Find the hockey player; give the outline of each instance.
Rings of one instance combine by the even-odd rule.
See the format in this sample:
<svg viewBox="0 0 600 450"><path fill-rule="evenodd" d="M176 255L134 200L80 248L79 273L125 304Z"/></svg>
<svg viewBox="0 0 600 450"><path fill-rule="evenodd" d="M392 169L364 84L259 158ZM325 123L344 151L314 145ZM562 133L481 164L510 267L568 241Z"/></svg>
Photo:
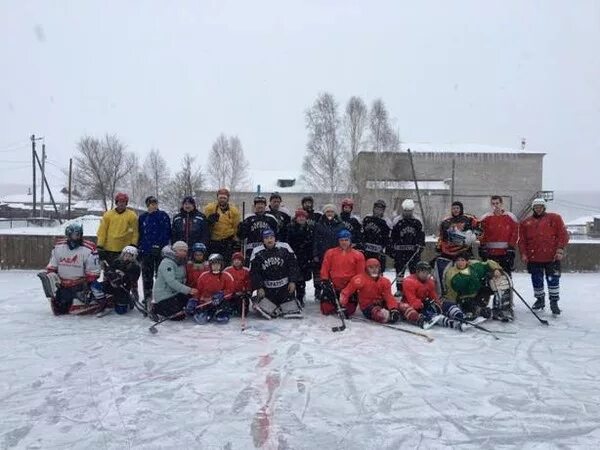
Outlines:
<svg viewBox="0 0 600 450"><path fill-rule="evenodd" d="M276 219L277 223L277 234L276 234L278 242L287 242L287 235L288 227L291 221L291 217L288 213L281 209L281 204L282 200L281 196L277 191L271 194L269 200L269 204L268 213Z"/></svg>
<svg viewBox="0 0 600 450"><path fill-rule="evenodd" d="M394 260L394 264L397 276L396 280L398 292L402 290L401 286L404 278L404 273L408 264L409 273L414 274L422 252L425 246L425 235L421 221L414 217L413 213L415 206L413 199L405 199L402 203L402 214L395 219L391 232L390 245L388 248L388 253Z"/></svg>
<svg viewBox="0 0 600 450"><path fill-rule="evenodd" d="M316 224L314 229L313 250L313 279L315 286L315 299L320 299L322 290L322 285L320 281L320 272L325 252L329 249L338 246L337 236L338 232L345 228L337 216L334 204L326 204L323 209L323 214Z"/></svg>
<svg viewBox="0 0 600 450"><path fill-rule="evenodd" d="M266 212L266 206L267 202L265 197L259 195L254 198L254 214L248 216L239 224L237 237L243 242L245 241L245 246L246 250L245 259L249 262L253 249L263 244L262 232L267 229L276 231L278 227L277 219L270 213Z"/></svg>
<svg viewBox="0 0 600 450"><path fill-rule="evenodd" d="M221 324L228 323L233 308L230 303L234 293L235 285L233 277L228 273L224 271L224 259L222 255L218 254L211 254L208 259L210 269L200 275L197 281L196 288L198 292L196 296L188 300L185 310L187 315L191 315L197 324L205 324L212 321Z"/></svg>
<svg viewBox="0 0 600 450"><path fill-rule="evenodd" d="M269 319L280 316L287 318L302 318L300 308L295 296L296 282L299 277L296 257L288 244L276 242L275 234L273 230L268 229L263 231L263 246L255 248L251 257L251 272L252 287L258 291L253 299L253 308L264 317Z"/></svg>
<svg viewBox="0 0 600 450"><path fill-rule="evenodd" d="M195 243L192 247L191 258L186 265L186 284L191 287L195 287L198 279L201 274L209 270L209 265L207 260L206 262L207 247L202 243Z"/></svg>
<svg viewBox="0 0 600 450"><path fill-rule="evenodd" d="M464 313L467 320L472 320L481 315L486 318L490 318L491 314L487 305L492 292L488 285L487 280L492 277L499 278L502 276L501 268L498 263L492 260L484 262L473 260L469 260L469 253L464 253L456 256L453 266L448 266L444 273L444 281L446 289L445 298L450 301L456 303Z"/></svg>
<svg viewBox="0 0 600 450"><path fill-rule="evenodd" d="M137 262L138 251L136 247L132 246L126 246L122 251L120 256L109 266L104 271L103 289L108 299L114 306L115 313L120 314L124 314L133 309L135 303L139 302L138 283L141 271L140 265ZM139 304L138 308L145 310L145 306Z"/></svg>
<svg viewBox="0 0 600 450"><path fill-rule="evenodd" d="M491 197L492 211L483 215L480 220L480 226L482 230L482 234L479 239L480 240L479 253L480 258L484 260L489 259L495 260L510 277L514 268L515 252L518 239L518 221L515 215L503 209L503 200L501 196L495 195Z"/></svg>
<svg viewBox="0 0 600 450"><path fill-rule="evenodd" d="M294 218L288 228L288 243L296 255L300 275L296 285L296 291L297 299L303 307L306 293L306 282L312 278L313 256L312 257L314 233L314 227L308 224L308 213L302 209L298 209L295 213Z"/></svg>
<svg viewBox="0 0 600 450"><path fill-rule="evenodd" d="M569 236L561 216L555 213L547 213L546 208L546 201L542 198L538 198L532 202L533 215L522 221L519 228L519 248L522 260L531 275L532 284L536 300L532 309L540 310L545 307L544 275L547 281L551 312L557 316L561 312L558 306L561 270L561 261L564 256L564 252L569 240Z"/></svg>
<svg viewBox="0 0 600 450"><path fill-rule="evenodd" d="M320 275L322 286L322 295L320 299L320 310L323 315L335 314L337 310L336 299L354 276L365 273L365 259L363 254L359 251L352 248L351 233L348 229L342 229L337 234L338 242L338 246L326 251L321 268ZM357 304L356 300L347 302L346 311L348 315L352 315L355 311Z"/></svg>
<svg viewBox="0 0 600 450"><path fill-rule="evenodd" d="M366 271L353 277L346 287L341 291L340 300L341 307L346 309L347 316L351 316L356 308L352 306L352 297L356 292L361 311L366 318L381 323L395 323L401 318L401 311L405 306L398 303L391 292L391 282L382 275L380 261L375 258L371 258L366 261Z"/></svg>
<svg viewBox="0 0 600 450"><path fill-rule="evenodd" d="M130 245L137 246L139 237L138 232L138 219L136 213L132 210L127 208L129 197L124 193L117 193L115 197L115 207L104 213L97 232L97 248L100 259L110 264L115 259L119 257L120 253L125 246Z"/></svg>
<svg viewBox="0 0 600 450"><path fill-rule="evenodd" d="M167 317L172 316L182 311L186 305L190 296L197 296L198 292L196 288L190 287L185 284L186 278L186 264L188 256L188 245L182 241L178 241L170 246L164 246L162 253L163 258L159 266L158 275L153 288L152 310L149 315L153 320L158 320L157 315ZM183 320L182 315L173 320Z"/></svg>
<svg viewBox="0 0 600 450"><path fill-rule="evenodd" d="M314 200L312 196L304 196L301 200L301 205L303 210L307 212L308 216L307 221L309 225L314 227L318 222L323 215L319 212L314 210Z"/></svg>
<svg viewBox="0 0 600 450"><path fill-rule="evenodd" d="M402 301L407 307L403 312L404 319L423 328L429 328L435 324L439 326L453 328L463 331L463 325L458 319L464 319L464 313L457 304L447 301L441 301L438 296L433 277L431 276L432 268L427 262L421 261L416 264L415 273L408 276L404 281L402 285Z"/></svg>
<svg viewBox="0 0 600 450"><path fill-rule="evenodd" d="M100 274L100 269L97 252L94 243L83 239L83 227L78 223L70 223L65 230L65 238L58 240L55 245L45 272L38 274L42 282L45 293L50 302L53 315L90 313L97 312L104 306L105 298L101 284L97 280Z"/></svg>
<svg viewBox="0 0 600 450"><path fill-rule="evenodd" d="M226 265L230 263L232 253L240 249L240 243L237 237L238 228L242 218L239 210L235 205L230 202L230 192L227 188L222 188L217 191L217 201L208 203L203 210L208 220L210 228L210 241L207 246L210 252L220 254L224 257Z"/></svg>
<svg viewBox="0 0 600 450"><path fill-rule="evenodd" d="M360 249L362 244L362 226L359 218L352 214L353 209L354 205L354 201L350 198L345 198L342 202L342 209L340 214L340 218L345 228L351 232L352 236L352 243L354 248Z"/></svg>
<svg viewBox="0 0 600 450"><path fill-rule="evenodd" d="M244 257L241 252L237 252L232 255L232 265L226 268L225 272L231 275L234 280L234 294L231 300L232 309L235 314L241 315L242 309L242 302L246 303L245 308L249 307L249 301L252 291L250 272L249 268L244 266Z"/></svg>
<svg viewBox="0 0 600 450"><path fill-rule="evenodd" d="M171 235L171 222L167 213L158 209L158 200L153 196L148 196L145 200L147 212L141 214L138 221L139 241L138 245L142 268L142 272L144 299L144 303L150 303L154 279L157 273L158 267L162 258L161 254L162 248L170 243Z"/></svg>
<svg viewBox="0 0 600 450"><path fill-rule="evenodd" d="M373 206L373 213L365 217L363 221L363 246L366 259L375 258L380 261L382 271L385 271L386 263L385 249L389 242L391 227L391 223L384 216L386 205L385 201L381 200L377 200Z"/></svg>
<svg viewBox="0 0 600 450"><path fill-rule="evenodd" d="M209 229L207 220L205 215L197 209L195 199L190 196L185 196L182 201L180 212L173 217L172 228L172 235L171 242L184 241L188 246L188 248L192 248L193 244L198 243L207 244Z"/></svg>

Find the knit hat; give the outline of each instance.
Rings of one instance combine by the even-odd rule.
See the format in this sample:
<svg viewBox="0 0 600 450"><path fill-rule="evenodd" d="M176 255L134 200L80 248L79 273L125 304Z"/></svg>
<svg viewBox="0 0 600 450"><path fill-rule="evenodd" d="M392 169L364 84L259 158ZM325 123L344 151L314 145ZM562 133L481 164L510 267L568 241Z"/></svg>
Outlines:
<svg viewBox="0 0 600 450"><path fill-rule="evenodd" d="M301 216L307 218L308 218L308 214L305 210L301 209L296 209L294 217L296 218Z"/></svg>
<svg viewBox="0 0 600 450"><path fill-rule="evenodd" d="M182 241L176 241L173 245L172 243L172 248L174 251L183 250L187 251L188 250L188 246L186 242Z"/></svg>
<svg viewBox="0 0 600 450"><path fill-rule="evenodd" d="M189 203L195 206L196 206L196 204L195 199L191 196L187 196L182 199L182 204L187 203Z"/></svg>
<svg viewBox="0 0 600 450"><path fill-rule="evenodd" d="M413 200L411 199L406 199L402 202L401 206L403 210L409 210L411 211L415 209L415 204Z"/></svg>
<svg viewBox="0 0 600 450"><path fill-rule="evenodd" d="M546 202L544 198L535 198L532 203L532 207L537 206L542 206L546 207Z"/></svg>
<svg viewBox="0 0 600 450"><path fill-rule="evenodd" d="M269 201L274 200L272 199L277 199L282 200L282 199L281 195L277 192L273 192L270 196Z"/></svg>
<svg viewBox="0 0 600 450"><path fill-rule="evenodd" d="M231 259L234 260L241 260L243 263L244 259L244 255L240 252L235 252L234 254L233 252Z"/></svg>
<svg viewBox="0 0 600 450"><path fill-rule="evenodd" d="M334 204L325 204L323 208L323 213L324 213L329 210L334 211L332 212L336 213L336 208Z"/></svg>

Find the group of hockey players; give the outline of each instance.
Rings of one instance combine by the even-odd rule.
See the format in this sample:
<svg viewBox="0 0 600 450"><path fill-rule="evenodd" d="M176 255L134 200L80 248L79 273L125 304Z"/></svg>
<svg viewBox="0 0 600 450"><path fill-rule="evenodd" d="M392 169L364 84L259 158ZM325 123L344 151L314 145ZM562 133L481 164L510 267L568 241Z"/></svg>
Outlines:
<svg viewBox="0 0 600 450"><path fill-rule="evenodd" d="M533 200L533 214L521 222L504 208L501 196L491 196L491 211L479 218L465 213L462 202L453 202L450 215L441 222L436 249L438 256L431 262L421 261L426 239L422 222L414 216L415 202L410 199L403 200L401 214L392 220L385 217L386 205L382 199L375 202L371 213L362 220L353 215L353 199L343 199L339 213L334 203L325 205L320 212L315 211L313 197L305 196L292 216L283 208L281 194L273 193L269 198L259 195L253 199L253 211L244 218L231 202L228 189L220 189L215 200L198 211L194 197L184 197L180 211L172 219L160 209L154 195L146 198L147 211L139 216L127 206L129 197L122 193L116 195L114 208L104 214L97 235L97 244L83 239L83 228L75 222L67 226L64 238L57 241L46 270L39 275L54 314L126 313L135 307L155 321L164 319L181 320L189 317L199 324L228 322L231 316L243 316L250 310L265 318L301 318L306 299L306 283L312 279L321 314L352 317L358 308L366 319L381 323L395 323L401 320L425 328L436 325L462 330L464 324L481 317L507 321L513 320L511 278L517 249L531 276L535 298L534 309L545 308L544 278L547 284L551 311L558 315L560 264L569 237L560 216L546 211L544 199ZM392 282L384 276L388 256L393 262L397 278ZM142 276L143 298L138 297L138 280ZM474 257L473 245L479 241L478 260Z"/></svg>

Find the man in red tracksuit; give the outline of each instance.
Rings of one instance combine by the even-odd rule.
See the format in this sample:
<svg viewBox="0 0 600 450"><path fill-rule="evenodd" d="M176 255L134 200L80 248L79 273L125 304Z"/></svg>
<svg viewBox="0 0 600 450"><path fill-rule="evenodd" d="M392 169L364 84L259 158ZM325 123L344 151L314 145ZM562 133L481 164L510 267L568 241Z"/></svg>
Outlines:
<svg viewBox="0 0 600 450"><path fill-rule="evenodd" d="M190 299L185 308L186 314L191 315L198 324L205 324L213 320L218 323L228 323L232 310L232 306L230 302L234 292L235 283L233 277L228 273L224 272L224 257L219 254L210 254L208 261L210 269L199 276L196 285L198 293L195 298Z"/></svg>
<svg viewBox="0 0 600 450"><path fill-rule="evenodd" d="M336 307L335 300L353 277L364 272L365 268L365 259L363 253L352 248L351 233L348 229L342 229L337 234L338 242L339 246L326 251L323 260L320 272L320 276L322 283L322 295L320 301L321 314L328 315L336 313ZM356 302L350 302L347 308L348 315L353 314L357 306Z"/></svg>
<svg viewBox="0 0 600 450"><path fill-rule="evenodd" d="M416 272L408 277L404 279L402 286L402 302L407 307L402 311L404 319L423 328L428 328L435 324L440 326L459 329L462 332L462 325L460 321L453 319L464 319L464 314L460 308L455 303L444 301L440 301L436 288L434 280L431 274L432 268L427 262L421 261L416 265Z"/></svg>
<svg viewBox="0 0 600 450"><path fill-rule="evenodd" d="M569 236L560 214L546 212L546 201L542 198L538 198L532 202L533 215L520 222L518 243L522 261L526 264L531 277L534 293L536 300L532 308L537 310L545 308L544 275L547 281L551 312L557 316L561 312L558 306L559 296L559 283L561 272L560 263L564 255L564 251L569 240Z"/></svg>
<svg viewBox="0 0 600 450"><path fill-rule="evenodd" d="M348 284L341 292L340 301L342 308L346 308L346 315L351 316L357 307L352 305L350 298L354 295L358 293L358 300L362 313L367 319L382 323L396 323L400 318L401 312L407 310L407 305L399 303L395 297L391 294L391 282L381 274L381 264L377 258L371 258L366 261L366 270L352 278Z"/></svg>
<svg viewBox="0 0 600 450"><path fill-rule="evenodd" d="M480 238L479 256L484 260L489 259L496 261L509 276L514 268L515 250L517 245L519 225L515 215L503 209L503 200L501 196L496 195L491 197L491 201L492 211L484 214L480 220L480 227L483 231L483 235Z"/></svg>
<svg viewBox="0 0 600 450"><path fill-rule="evenodd" d="M234 294L231 303L235 312L241 315L242 307L242 302L246 301L246 312L248 309L250 295L252 291L251 285L250 270L244 266L244 257L241 252L237 252L232 255L232 265L226 268L223 272L230 274L234 280Z"/></svg>

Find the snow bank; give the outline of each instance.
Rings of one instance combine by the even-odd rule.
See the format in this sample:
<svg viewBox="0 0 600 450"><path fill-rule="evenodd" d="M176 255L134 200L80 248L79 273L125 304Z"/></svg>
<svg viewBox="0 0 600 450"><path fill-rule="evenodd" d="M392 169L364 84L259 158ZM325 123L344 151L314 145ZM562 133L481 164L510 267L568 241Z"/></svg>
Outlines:
<svg viewBox="0 0 600 450"><path fill-rule="evenodd" d="M199 326L189 322L164 324L157 335L148 334L149 320L134 312L126 316L88 317L52 317L34 272L0 272L0 307L4 320L0 329L0 397L2 401L1 448L109 448L329 449L468 448L596 448L600 438L600 393L598 389L600 325L597 300L600 275L563 275L563 316L544 327L516 300L517 323L506 325L489 322L489 328L516 331L516 335L503 335L499 342L474 329L464 333L437 328L427 332L436 339L433 343L376 325L350 322L346 331L332 334L331 327L338 324L337 318L319 316L317 305L310 301L306 319L294 321L249 319L250 332L241 334L237 318L226 325ZM530 300L532 295L527 275L516 275L516 287Z"/></svg>
<svg viewBox="0 0 600 450"><path fill-rule="evenodd" d="M71 223L78 223L83 225L84 231L84 236L95 236L101 220L101 216L89 215L85 215L63 223L63 225L52 227L36 227L32 226L28 227L21 227L9 229L0 229L0 234L32 235L45 236L59 236L64 235L66 226Z"/></svg>

